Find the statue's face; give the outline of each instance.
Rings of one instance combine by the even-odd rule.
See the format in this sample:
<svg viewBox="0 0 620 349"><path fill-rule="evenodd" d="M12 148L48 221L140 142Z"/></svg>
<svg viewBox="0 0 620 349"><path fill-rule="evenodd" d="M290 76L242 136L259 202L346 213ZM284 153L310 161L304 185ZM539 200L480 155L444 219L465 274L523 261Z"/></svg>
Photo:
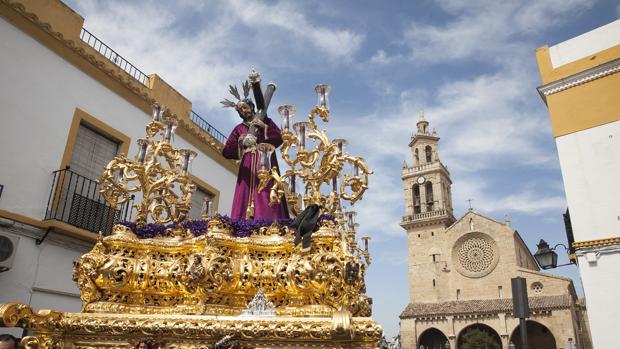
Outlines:
<svg viewBox="0 0 620 349"><path fill-rule="evenodd" d="M148 349L148 347L147 343L143 342L140 342L138 348L139 349Z"/></svg>
<svg viewBox="0 0 620 349"><path fill-rule="evenodd" d="M252 106L248 103L242 101L237 103L237 105L236 109L240 116L245 121L247 121L251 119L254 115L254 111Z"/></svg>

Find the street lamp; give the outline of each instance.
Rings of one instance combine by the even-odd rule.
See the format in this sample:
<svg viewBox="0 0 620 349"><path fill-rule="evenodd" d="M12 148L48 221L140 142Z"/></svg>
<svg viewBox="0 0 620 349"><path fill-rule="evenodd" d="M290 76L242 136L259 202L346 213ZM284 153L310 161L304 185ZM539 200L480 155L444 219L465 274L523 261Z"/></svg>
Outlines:
<svg viewBox="0 0 620 349"><path fill-rule="evenodd" d="M570 262L566 264L557 265L558 254L554 250L559 246L563 246L567 254L569 254L569 248L562 244L558 244L551 248L549 246L542 238L537 246L538 249L534 255L535 259L543 270L554 268L567 265L574 264L574 261L569 258Z"/></svg>
<svg viewBox="0 0 620 349"><path fill-rule="evenodd" d="M516 346L515 345L511 340L510 343L508 347L510 349L516 349Z"/></svg>

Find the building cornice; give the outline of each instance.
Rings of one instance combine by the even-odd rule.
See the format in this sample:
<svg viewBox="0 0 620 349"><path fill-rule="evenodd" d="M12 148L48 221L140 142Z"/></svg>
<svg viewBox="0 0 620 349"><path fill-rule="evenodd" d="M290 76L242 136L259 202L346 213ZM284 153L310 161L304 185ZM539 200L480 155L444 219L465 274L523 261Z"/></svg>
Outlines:
<svg viewBox="0 0 620 349"><path fill-rule="evenodd" d="M434 141L439 141L440 137L429 134L421 134L417 133L412 137L410 141L409 146L410 147L414 145L418 139L424 139Z"/></svg>
<svg viewBox="0 0 620 349"><path fill-rule="evenodd" d="M616 245L620 245L620 237L610 237L612 238L608 238L592 240L577 242L572 243L572 247L576 249L581 249L598 247Z"/></svg>
<svg viewBox="0 0 620 349"><path fill-rule="evenodd" d="M545 103L547 103L547 96L549 96L560 92L604 77L610 75L620 72L620 58L599 65L561 79L541 86L537 88L538 92Z"/></svg>

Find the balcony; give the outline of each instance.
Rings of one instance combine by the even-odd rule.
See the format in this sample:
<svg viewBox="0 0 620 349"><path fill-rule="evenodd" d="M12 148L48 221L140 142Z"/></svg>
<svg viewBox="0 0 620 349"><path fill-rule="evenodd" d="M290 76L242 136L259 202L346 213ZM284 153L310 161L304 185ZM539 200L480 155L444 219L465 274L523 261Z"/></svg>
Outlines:
<svg viewBox="0 0 620 349"><path fill-rule="evenodd" d="M214 127L208 122L192 110L190 113L190 117L191 121L218 141L223 144L226 144L227 137Z"/></svg>
<svg viewBox="0 0 620 349"><path fill-rule="evenodd" d="M117 209L108 204L99 191L99 186L96 181L85 177L67 168L54 172L44 220L54 220L63 222L82 229L96 233L101 232L105 235L109 235L112 230L113 224L121 220L126 220L131 218L133 198Z"/></svg>
<svg viewBox="0 0 620 349"><path fill-rule="evenodd" d="M403 168L402 171L402 176L404 177L409 175L418 174L422 172L433 170L440 169L446 172L447 173L449 173L447 166L443 165L440 161L434 161L436 162L422 164L417 166L407 167Z"/></svg>
<svg viewBox="0 0 620 349"><path fill-rule="evenodd" d="M444 209L439 209L441 210L436 210L428 212L417 213L417 214L403 216L401 224L404 224L415 221L430 219L437 217L442 216L447 214L447 211Z"/></svg>

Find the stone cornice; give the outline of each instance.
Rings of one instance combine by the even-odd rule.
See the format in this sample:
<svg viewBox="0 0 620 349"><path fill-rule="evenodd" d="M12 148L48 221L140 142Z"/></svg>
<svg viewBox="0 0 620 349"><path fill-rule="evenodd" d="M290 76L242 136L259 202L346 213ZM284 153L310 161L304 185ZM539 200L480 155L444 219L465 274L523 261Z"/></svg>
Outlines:
<svg viewBox="0 0 620 349"><path fill-rule="evenodd" d="M512 311L512 299L482 299L478 300L473 300L455 301L431 303L409 303L399 317L402 319L409 318L432 317L439 317L449 315L461 316L466 315L476 315L487 314L508 313ZM576 304L569 295L558 295L556 296L548 296L528 297L530 309L533 311L543 311L557 309L566 309Z"/></svg>

